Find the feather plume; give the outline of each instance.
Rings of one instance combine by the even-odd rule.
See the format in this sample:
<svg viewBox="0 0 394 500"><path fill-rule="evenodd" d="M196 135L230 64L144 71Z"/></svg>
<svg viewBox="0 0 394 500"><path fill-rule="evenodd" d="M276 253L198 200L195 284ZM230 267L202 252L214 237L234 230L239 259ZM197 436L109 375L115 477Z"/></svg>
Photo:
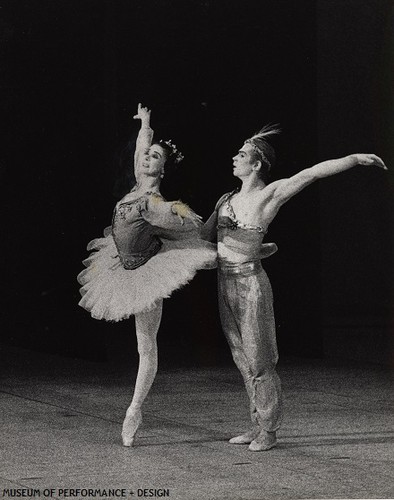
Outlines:
<svg viewBox="0 0 394 500"><path fill-rule="evenodd" d="M281 129L279 124L266 124L262 129L257 132L251 137L247 140L251 140L258 139L263 140L272 135L275 135L281 133Z"/></svg>

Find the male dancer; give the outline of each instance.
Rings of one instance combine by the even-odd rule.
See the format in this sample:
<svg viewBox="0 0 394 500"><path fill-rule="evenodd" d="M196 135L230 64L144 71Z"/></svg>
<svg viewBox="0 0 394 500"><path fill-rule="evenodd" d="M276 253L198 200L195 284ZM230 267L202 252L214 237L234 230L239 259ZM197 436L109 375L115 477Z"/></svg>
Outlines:
<svg viewBox="0 0 394 500"><path fill-rule="evenodd" d="M275 151L266 138L279 132L277 128L266 127L258 133L245 141L237 155L233 157L233 174L242 181L241 189L224 195L219 200L212 215L204 226L203 235L204 239L213 239L217 231L218 251L218 287L220 319L235 363L242 375L249 398L252 428L244 434L229 439L231 444L249 444L249 451L262 451L272 449L276 444L276 432L280 426L282 415L281 384L275 368L278 360L272 291L268 277L261 265L262 250L269 253L270 247L261 243L269 225L277 214L281 206L307 186L317 180L349 169L357 165L376 166L387 169L383 161L374 154L353 154L340 159L328 160L306 169L291 177L267 184L267 174L275 164Z"/></svg>

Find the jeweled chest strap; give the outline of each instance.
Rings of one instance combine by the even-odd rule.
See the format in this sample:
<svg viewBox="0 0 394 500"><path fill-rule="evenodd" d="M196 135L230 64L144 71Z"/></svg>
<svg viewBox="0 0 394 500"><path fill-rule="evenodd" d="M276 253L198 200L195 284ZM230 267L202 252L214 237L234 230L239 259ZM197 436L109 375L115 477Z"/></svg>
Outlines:
<svg viewBox="0 0 394 500"><path fill-rule="evenodd" d="M219 221L217 228L224 227L234 230L238 228L250 230L265 234L267 231L266 229L260 226L249 224L241 223L237 218L233 208L230 202L231 197L238 192L238 190L234 190L226 196L223 202L226 208L228 214L228 218L232 222L225 223L221 226Z"/></svg>

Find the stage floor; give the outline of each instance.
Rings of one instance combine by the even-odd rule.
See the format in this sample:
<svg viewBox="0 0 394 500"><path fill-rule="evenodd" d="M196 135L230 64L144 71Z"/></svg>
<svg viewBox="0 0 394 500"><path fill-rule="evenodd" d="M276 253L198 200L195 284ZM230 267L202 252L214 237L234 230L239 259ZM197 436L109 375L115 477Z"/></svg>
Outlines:
<svg viewBox="0 0 394 500"><path fill-rule="evenodd" d="M124 413L130 399L136 367L112 362L100 363L20 350L3 346L1 362L1 428L0 497L23 495L27 498L159 498L186 500L231 500L361 498L394 498L394 429L392 372L379 367L348 366L311 360L282 359L279 368L285 399L285 418L279 434L278 447L267 452L253 453L244 446L230 445L227 439L248 428L247 401L240 376L235 367L175 369L161 369L145 406L144 420L134 448L126 448L121 445L120 434Z"/></svg>

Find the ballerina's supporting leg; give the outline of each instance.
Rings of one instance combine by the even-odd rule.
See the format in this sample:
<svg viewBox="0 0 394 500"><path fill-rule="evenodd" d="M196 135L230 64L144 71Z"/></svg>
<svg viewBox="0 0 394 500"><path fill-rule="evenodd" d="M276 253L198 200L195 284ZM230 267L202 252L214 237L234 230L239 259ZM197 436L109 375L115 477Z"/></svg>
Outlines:
<svg viewBox="0 0 394 500"><path fill-rule="evenodd" d="M159 305L154 309L148 312L139 314L135 316L137 340L139 356L139 364L137 377L132 401L127 411L122 430L122 438L124 446L132 446L138 428L142 421L142 416L141 407L153 383L157 372L158 362L157 335L161 320L162 314L162 300Z"/></svg>

